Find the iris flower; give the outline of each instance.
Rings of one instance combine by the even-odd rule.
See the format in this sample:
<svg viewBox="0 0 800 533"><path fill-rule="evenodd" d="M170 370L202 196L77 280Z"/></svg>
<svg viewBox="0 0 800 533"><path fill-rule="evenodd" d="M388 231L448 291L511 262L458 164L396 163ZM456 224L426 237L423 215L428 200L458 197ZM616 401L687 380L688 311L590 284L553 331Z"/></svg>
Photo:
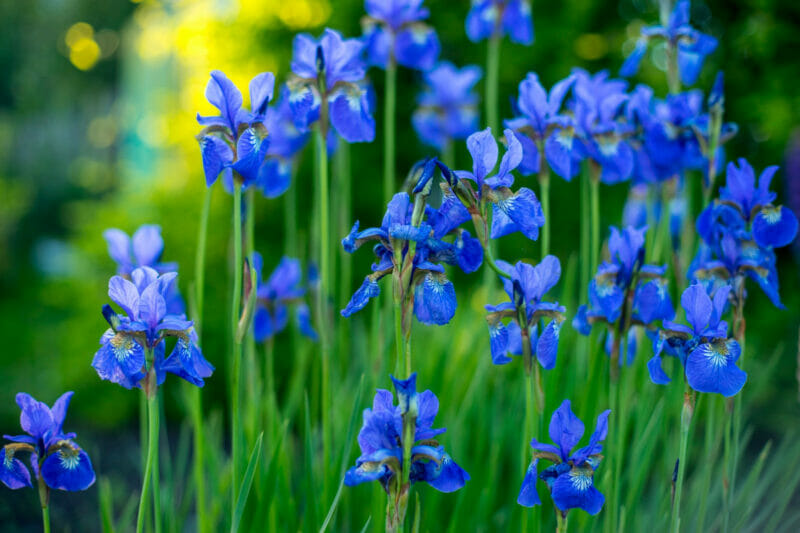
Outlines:
<svg viewBox="0 0 800 533"><path fill-rule="evenodd" d="M272 337L284 330L288 322L289 306L295 306L297 322L300 332L307 337L313 340L317 340L317 335L311 324L311 316L309 308L303 299L307 290L302 284L302 268L298 259L282 257L278 265L266 281L262 281L262 274L263 262L261 255L256 252L254 256L254 267L257 272L258 283L257 294L257 305L253 323L255 339L260 342Z"/></svg>
<svg viewBox="0 0 800 533"><path fill-rule="evenodd" d="M385 68L391 57L400 65L410 68L425 71L430 70L438 58L441 48L438 37L434 29L422 21L429 17L429 9L422 7L423 0L365 0L365 7L367 14L362 21L366 43L367 54L370 64Z"/></svg>
<svg viewBox="0 0 800 533"><path fill-rule="evenodd" d="M471 7L466 19L466 33L470 40L475 42L489 38L496 34L500 36L508 35L511 41L519 44L528 45L533 42L534 36L531 8L529 0L472 0Z"/></svg>

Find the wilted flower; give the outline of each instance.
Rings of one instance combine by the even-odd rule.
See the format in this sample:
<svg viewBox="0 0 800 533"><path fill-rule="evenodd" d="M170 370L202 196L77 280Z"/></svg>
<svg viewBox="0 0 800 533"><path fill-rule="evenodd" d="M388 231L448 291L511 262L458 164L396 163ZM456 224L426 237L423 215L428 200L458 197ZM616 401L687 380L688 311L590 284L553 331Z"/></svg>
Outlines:
<svg viewBox="0 0 800 533"><path fill-rule="evenodd" d="M89 455L75 443L75 433L65 433L62 428L73 392L67 392L58 399L51 408L26 393L17 394L16 401L21 410L20 425L27 435L11 436L4 434L4 438L13 442L4 446L0 463L0 479L8 488L15 489L33 486L29 469L17 455L26 453L30 454L30 461L36 479L41 478L49 489L71 491L81 491L90 487L95 481L95 475Z"/></svg>
<svg viewBox="0 0 800 533"><path fill-rule="evenodd" d="M558 510L565 513L574 508L582 509L593 516L602 509L605 498L594 485L594 474L602 458L602 441L606 438L608 430L607 420L611 411L607 410L599 415L588 445L571 453L584 434L584 423L572 412L570 401L566 399L553 414L549 427L549 435L555 445L543 444L533 438L531 445L534 449L534 457L525 475L517 501L521 505L528 507L541 504L536 488L537 477L545 482ZM555 463L538 475L537 467L541 458Z"/></svg>

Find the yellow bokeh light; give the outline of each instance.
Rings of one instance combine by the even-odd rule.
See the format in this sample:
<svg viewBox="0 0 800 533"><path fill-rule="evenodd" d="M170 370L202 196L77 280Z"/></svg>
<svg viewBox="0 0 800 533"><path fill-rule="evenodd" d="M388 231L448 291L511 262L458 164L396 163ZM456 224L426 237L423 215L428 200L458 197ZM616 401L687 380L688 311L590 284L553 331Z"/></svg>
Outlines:
<svg viewBox="0 0 800 533"><path fill-rule="evenodd" d="M65 35L65 42L70 49L83 39L93 39L94 31L92 26L84 22L77 22L68 29Z"/></svg>
<svg viewBox="0 0 800 533"><path fill-rule="evenodd" d="M96 117L90 122L87 131L87 138L92 145L98 148L107 148L113 144L117 135L117 126L113 117L108 116L106 117Z"/></svg>
<svg viewBox="0 0 800 533"><path fill-rule="evenodd" d="M278 16L281 22L291 29L298 29L311 27L320 25L326 21L330 13L330 7L327 2L316 0L297 0L292 2L286 2L282 4L278 12Z"/></svg>
<svg viewBox="0 0 800 533"><path fill-rule="evenodd" d="M91 38L84 37L77 40L70 48L69 58L72 64L77 68L84 71L92 68L96 63L100 57L101 53L99 45Z"/></svg>
<svg viewBox="0 0 800 533"><path fill-rule="evenodd" d="M608 52L608 43L606 38L602 35L595 33L587 33L578 37L575 42L574 48L576 53L581 59L590 60L596 60L605 56Z"/></svg>

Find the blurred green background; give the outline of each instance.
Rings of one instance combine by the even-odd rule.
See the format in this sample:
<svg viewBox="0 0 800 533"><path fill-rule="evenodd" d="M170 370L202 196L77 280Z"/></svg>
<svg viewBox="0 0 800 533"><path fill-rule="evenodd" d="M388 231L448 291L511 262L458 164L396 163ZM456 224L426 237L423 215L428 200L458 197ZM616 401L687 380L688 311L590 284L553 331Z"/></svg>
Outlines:
<svg viewBox="0 0 800 533"><path fill-rule="evenodd" d="M166 243L164 260L180 262L182 291L188 290L204 183L196 140L195 112L209 112L203 93L209 70L222 69L242 88L255 73L273 70L281 82L288 72L293 34L301 30L317 34L326 24L352 37L359 34L364 2L356 0L220 0L145 2L74 0L35 0L0 4L0 230L0 431L11 434L19 432L15 393L23 390L50 404L65 390L77 391L67 421L104 475L133 488L138 484L138 395L98 379L89 364L105 325L100 312L113 266L101 235L108 226L132 232L142 223L160 223ZM797 87L800 43L800 4L792 0L693 1L692 24L720 39L719 49L710 56L697 87L708 89L718 68L726 72L726 117L740 125L739 134L726 146L729 157L746 157L758 171L769 163L783 166L772 185L782 201L800 210L800 163L786 173L786 154L800 150L800 92ZM517 84L528 71L537 71L546 87L567 75L573 66L616 71L634 43L641 25L655 22L658 8L652 0L568 0L533 3L536 42L530 48L503 43L500 74L501 116L508 119ZM780 351L777 366L769 371L770 385L749 398L757 444L798 423L797 367L800 302L799 249L779 250L781 293L787 309L779 314L758 290L752 290L748 306L748 365L758 366L760 354ZM225 413L230 198L218 188L213 200L209 241L204 353L219 368L202 393L211 417ZM380 133L374 145L353 145L353 216L369 227L382 216ZM469 1L426 0L443 46L442 57L460 65L485 63L485 46L467 41L463 24ZM566 264L578 248L578 184L557 180L553 187L552 252ZM398 175L431 151L417 141L409 120L420 84L420 74L401 69L398 104ZM270 271L283 251L283 201L261 199L257 201L257 245ZM6 531L38 528L34 491L2 491L0 521ZM58 493L54 521L71 522L75 532L96 528L95 487L91 496ZM309 151L297 177L302 250L307 250L307 224L311 216L311 168ZM602 225L619 224L627 184L603 188ZM463 313L472 313L471 324L482 324L481 301L470 298L481 277L456 276ZM173 380L165 389L166 406L173 434L182 426L184 384ZM666 91L657 51L635 80L651 84L662 97ZM501 243L500 257L537 257L539 245L512 239ZM353 279L360 280L372 259L367 252L354 257ZM289 372L293 361L291 353L276 358L278 377ZM383 72L371 70L380 106ZM464 145L458 146L457 168L470 165ZM370 314L364 313L351 326L360 329ZM451 324L442 335L459 336ZM469 356L489 359L487 349ZM337 316L337 327L351 328ZM373 384L389 385L372 376Z"/></svg>

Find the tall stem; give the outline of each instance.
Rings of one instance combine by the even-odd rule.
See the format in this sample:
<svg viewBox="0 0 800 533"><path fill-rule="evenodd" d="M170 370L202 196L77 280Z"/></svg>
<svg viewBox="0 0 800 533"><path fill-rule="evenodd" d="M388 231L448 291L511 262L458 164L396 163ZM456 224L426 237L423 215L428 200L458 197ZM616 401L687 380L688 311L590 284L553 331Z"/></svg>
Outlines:
<svg viewBox="0 0 800 533"><path fill-rule="evenodd" d="M455 168L455 146L451 138L447 137L441 151L440 157L445 165L451 168Z"/></svg>
<svg viewBox="0 0 800 533"><path fill-rule="evenodd" d="M567 514L557 509L556 510L556 516L557 520L556 533L566 533L568 524L568 519Z"/></svg>
<svg viewBox="0 0 800 533"><path fill-rule="evenodd" d="M595 272L599 264L600 240L600 224L599 201L600 167L596 164L590 161L590 185L591 207L591 268L590 272Z"/></svg>
<svg viewBox="0 0 800 533"><path fill-rule="evenodd" d="M296 171L297 165L293 162L291 168L291 184L286 193L284 199L284 215L285 237L284 247L286 255L292 257L297 257L297 242L298 238L297 231L297 194Z"/></svg>
<svg viewBox="0 0 800 533"><path fill-rule="evenodd" d="M677 477L675 481L675 489L671 520L670 531L676 533L680 530L680 512L682 489L684 482L688 443L691 424L693 418L694 406L693 394L690 390L687 383L683 404L681 417L680 440Z"/></svg>
<svg viewBox="0 0 800 533"><path fill-rule="evenodd" d="M208 529L206 510L206 495L205 478L203 465L204 451L204 426L201 391L199 387L191 387L190 396L190 408L192 417L194 454L193 459L193 475L196 492L196 514L199 533L205 533ZM207 187L205 192L198 230L198 235L195 262L194 289L194 308L192 315L194 322L194 328L197 333L199 345L202 332L202 327L204 303L204 287L206 248L208 228L208 222L213 188Z"/></svg>
<svg viewBox="0 0 800 533"><path fill-rule="evenodd" d="M541 379L539 367L533 357L529 329L526 324L521 330L521 335L523 355L524 373L527 383L525 389L526 398L525 407L525 438L523 444L523 469L527 465L530 448L528 444L530 438L536 434L544 405L544 393L541 387ZM527 531L528 513L523 511L521 527L521 531ZM534 520L534 531L538 531L540 525L538 520ZM525 310L521 310L519 315L526 316Z"/></svg>
<svg viewBox="0 0 800 533"><path fill-rule="evenodd" d="M242 283L242 239L241 208L242 186L239 180L235 178L234 191L233 218L234 232L234 255L233 274L234 278L231 313L231 330L233 363L232 367L231 404L231 432L232 454L231 503L231 519L233 520L238 496L239 478L239 459L241 455L241 447L240 436L241 428L240 405L240 388L242 349L242 344L237 338L237 332L240 315Z"/></svg>
<svg viewBox="0 0 800 533"><path fill-rule="evenodd" d="M319 127L316 132L316 157L318 161L318 167L317 186L319 197L320 276L320 285L317 295L317 301L321 351L321 411L323 454L323 464L330 465L330 454L329 413L330 407L329 394L330 338L328 314L328 301L331 277L330 270L330 224L329 205L330 201L326 136L327 136L327 102L323 97L323 103L321 107ZM328 476L325 476L325 494L327 495Z"/></svg>
<svg viewBox="0 0 800 533"><path fill-rule="evenodd" d="M154 391L147 395L148 431L148 440L147 457L145 466L145 470L137 517L137 524L136 529L137 533L142 533L144 526L144 513L147 500L148 501L151 485L154 487L158 480L153 479L153 467L158 451L159 415L159 408L158 404L157 393ZM157 525L159 516L155 515Z"/></svg>
<svg viewBox="0 0 800 533"><path fill-rule="evenodd" d="M498 83L501 33L498 31L494 31L488 42L487 54L486 79L486 89L485 108L487 124L491 129L494 135L498 135L499 131L498 92Z"/></svg>
<svg viewBox="0 0 800 533"><path fill-rule="evenodd" d="M581 280L578 286L582 288L587 287L592 275L590 261L590 246L590 219L585 215L590 209L589 175L588 168L585 164L580 181L580 203L582 216L580 218L580 259ZM585 294L578 294L578 302L584 298Z"/></svg>
<svg viewBox="0 0 800 533"><path fill-rule="evenodd" d="M546 162L542 158L540 171L538 176L540 187L540 198L545 221L542 231L542 259L549 254L551 221L550 218L550 177L549 168ZM540 150L540 154L544 154L544 150Z"/></svg>
<svg viewBox="0 0 800 533"><path fill-rule="evenodd" d="M384 126L384 198L387 203L393 196L396 187L395 168L395 125L396 103L396 75L397 71L396 60L391 52L386 68L385 89Z"/></svg>
<svg viewBox="0 0 800 533"><path fill-rule="evenodd" d="M45 483L41 474L38 478L38 490L42 513L43 529L44 533L50 533L51 529L50 527L49 506L49 488Z"/></svg>

